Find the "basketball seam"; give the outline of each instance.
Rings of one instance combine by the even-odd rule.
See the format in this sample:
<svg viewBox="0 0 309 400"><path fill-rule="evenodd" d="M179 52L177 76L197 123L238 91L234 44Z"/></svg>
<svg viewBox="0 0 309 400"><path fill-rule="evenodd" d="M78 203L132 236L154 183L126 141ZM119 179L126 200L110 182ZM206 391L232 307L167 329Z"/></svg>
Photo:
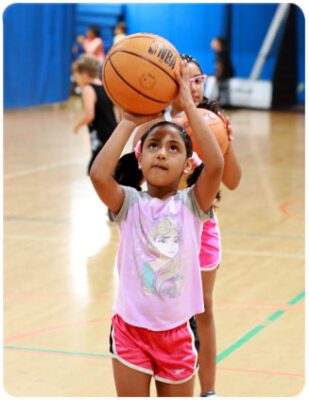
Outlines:
<svg viewBox="0 0 309 400"><path fill-rule="evenodd" d="M151 34L143 34L139 35L137 33L135 37L135 35L130 35L126 37L126 40L131 40L138 39L142 38L153 39L153 36L157 37L162 40L163 39L165 39L159 36ZM110 55L108 54L114 50L112 49L114 49L122 45L122 44L123 43L119 42L112 47L107 55L108 56ZM175 51L177 54L177 51L175 47L170 43L169 44ZM113 54L112 52L111 54ZM131 36L133 37L130 37Z"/></svg>
<svg viewBox="0 0 309 400"><path fill-rule="evenodd" d="M161 104L165 104L169 102L167 101L161 101L153 98L144 94L134 87L121 76L115 68L109 56L109 59L106 61L109 62L114 71L121 80L128 86L136 92L142 96L150 100ZM105 78L104 80L107 87L107 82ZM105 77L105 72L104 74L104 79ZM109 93L109 90L108 91Z"/></svg>
<svg viewBox="0 0 309 400"><path fill-rule="evenodd" d="M130 51L126 50L115 50L109 57L109 58L116 53L122 52L125 53L129 54L142 59L148 62L153 65L159 69L165 74L178 86L178 82L166 71L160 66L154 62L150 60L145 57Z"/></svg>

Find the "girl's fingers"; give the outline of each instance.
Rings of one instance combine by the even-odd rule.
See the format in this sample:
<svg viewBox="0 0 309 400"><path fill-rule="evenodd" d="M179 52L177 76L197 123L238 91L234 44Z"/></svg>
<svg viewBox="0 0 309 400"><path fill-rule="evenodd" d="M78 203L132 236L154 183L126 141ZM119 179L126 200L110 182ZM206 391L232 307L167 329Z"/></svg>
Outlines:
<svg viewBox="0 0 309 400"><path fill-rule="evenodd" d="M176 70L174 71L176 79L179 85L181 82L181 76L178 70Z"/></svg>
<svg viewBox="0 0 309 400"><path fill-rule="evenodd" d="M228 117L226 117L219 111L218 110L217 114L224 123L226 124L226 121Z"/></svg>
<svg viewBox="0 0 309 400"><path fill-rule="evenodd" d="M223 122L226 128L228 136L231 137L233 133L233 131L230 120L230 117L228 116L225 117L221 112L219 112L217 113L220 118Z"/></svg>

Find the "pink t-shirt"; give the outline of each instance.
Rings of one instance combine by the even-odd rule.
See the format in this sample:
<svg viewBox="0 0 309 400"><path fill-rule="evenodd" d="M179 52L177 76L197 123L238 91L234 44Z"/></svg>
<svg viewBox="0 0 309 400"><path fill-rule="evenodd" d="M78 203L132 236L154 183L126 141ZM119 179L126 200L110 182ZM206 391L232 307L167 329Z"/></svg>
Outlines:
<svg viewBox="0 0 309 400"><path fill-rule="evenodd" d="M103 42L103 40L101 38L97 37L91 40L87 38L86 37L83 43L83 47L85 52L94 56L98 59L100 63L102 63L104 59Z"/></svg>
<svg viewBox="0 0 309 400"><path fill-rule="evenodd" d="M194 186L178 192L174 195L165 200L150 197L146 192L140 192L130 187L122 187L125 193L125 199L122 207L117 215L111 214L111 219L119 224L120 236L120 241L117 259L117 264L119 276L119 285L114 310L118 314L129 324L155 331L172 329L187 321L194 315L204 311L199 260L199 255L203 222L212 217L212 210L205 212L201 210L194 194Z"/></svg>

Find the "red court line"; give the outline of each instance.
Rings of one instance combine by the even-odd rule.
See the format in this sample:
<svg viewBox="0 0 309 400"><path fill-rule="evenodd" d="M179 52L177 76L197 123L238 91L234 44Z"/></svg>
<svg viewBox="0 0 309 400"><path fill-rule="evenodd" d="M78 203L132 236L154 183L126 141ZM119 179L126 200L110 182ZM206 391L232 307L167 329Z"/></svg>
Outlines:
<svg viewBox="0 0 309 400"><path fill-rule="evenodd" d="M70 299L75 296L71 294L73 293L51 293L45 294L47 293L31 292L12 292L5 295L5 301L22 300L57 300L61 301L65 299ZM91 299L92 301L109 300L112 298L111 295L101 295Z"/></svg>
<svg viewBox="0 0 309 400"><path fill-rule="evenodd" d="M5 345L14 341L28 337L34 336L39 334L53 331L58 330L65 329L69 327L83 324L87 324L96 323L104 321L111 319L111 317L105 317L103 318L95 319L91 320L83 321L76 322L63 324L50 327L43 328L28 332L26 332L11 336L4 340Z"/></svg>
<svg viewBox="0 0 309 400"><path fill-rule="evenodd" d="M291 200L281 203L279 207L280 212L288 218L297 220L298 221L304 221L304 217L296 215L295 214L290 212L289 209L290 206L293 205L300 203L302 201L299 199L294 199L292 200Z"/></svg>
<svg viewBox="0 0 309 400"><path fill-rule="evenodd" d="M96 355L88 355L85 353L83 354L75 352L68 352L64 351L59 353L55 350L51 350L29 349L15 348L4 348L4 350L9 351L18 351L23 353L27 353L31 352L32 354L36 353L41 355L42 354L53 356L66 356L81 357L84 359L94 360L95 359L102 361L102 359L109 360L112 358L111 355L103 354L99 357L100 355L94 356ZM284 376L298 378L304 378L304 374L279 371L256 370L243 368L219 367L218 365L217 369L222 371L240 373L259 374L263 375L272 376Z"/></svg>
<svg viewBox="0 0 309 400"><path fill-rule="evenodd" d="M294 377L303 378L306 376L303 374L297 373L293 373L278 371L257 370L239 368L219 367L216 368L223 371L227 371L245 373L260 374L272 376L276 375L277 376L287 376Z"/></svg>

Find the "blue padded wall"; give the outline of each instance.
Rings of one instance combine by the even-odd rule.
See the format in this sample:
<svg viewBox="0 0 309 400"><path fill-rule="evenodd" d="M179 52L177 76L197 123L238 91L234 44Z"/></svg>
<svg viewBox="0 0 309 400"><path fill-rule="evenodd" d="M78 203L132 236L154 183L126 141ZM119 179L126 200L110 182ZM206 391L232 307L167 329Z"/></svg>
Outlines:
<svg viewBox="0 0 309 400"><path fill-rule="evenodd" d="M73 36L73 10L72 5L66 4L13 4L6 9L3 15L4 33L4 108L10 108L23 107L62 101L69 98L70 82L71 49Z"/></svg>
<svg viewBox="0 0 309 400"><path fill-rule="evenodd" d="M225 23L226 4L166 4L162 3L156 4L149 3L141 4L126 4L125 12L128 29L128 33L146 32L157 34L166 38L177 48L180 53L187 53L192 55L198 59L205 72L211 74L214 69L214 55L209 43L214 36L225 34Z"/></svg>
<svg viewBox="0 0 309 400"><path fill-rule="evenodd" d="M99 27L101 32L101 36L104 42L105 50L107 53L112 45L113 39L113 33L114 27L118 21L122 18L124 6L120 3L116 4L102 4L98 3L94 4L84 3L77 3L75 6L75 35L85 35L86 32L89 26L93 25Z"/></svg>
<svg viewBox="0 0 309 400"><path fill-rule="evenodd" d="M98 25L101 29L101 34L108 52L112 44L114 26L119 20L124 18L128 27L128 33L147 32L163 36L172 42L180 52L191 54L197 58L206 73L212 74L214 70L214 54L210 46L211 38L227 33L227 17L230 16L231 30L231 55L237 77L248 78L278 4L262 3L228 3L99 3L53 3L15 3L6 8L3 15L4 37L4 108L14 108L63 101L69 97L70 85L70 68L73 57L72 50L76 35L85 33L89 25ZM305 52L304 48L305 26L304 15L301 9L297 7L297 58L296 58L299 88L303 88L298 95L299 101L304 102L305 66ZM280 41L280 34L274 45L263 70L262 79L272 79L275 64Z"/></svg>

